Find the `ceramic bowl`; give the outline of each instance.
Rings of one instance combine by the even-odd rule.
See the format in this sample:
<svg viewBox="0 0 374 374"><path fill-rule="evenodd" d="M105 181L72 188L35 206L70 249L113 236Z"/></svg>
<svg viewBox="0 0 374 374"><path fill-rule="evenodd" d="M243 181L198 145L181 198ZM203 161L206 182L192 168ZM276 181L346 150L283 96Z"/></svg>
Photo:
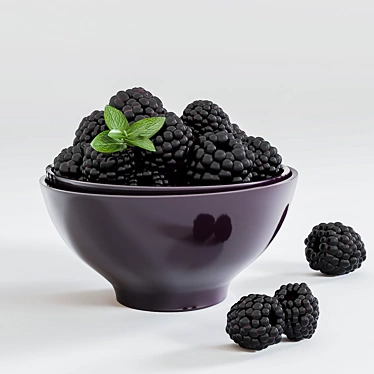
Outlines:
<svg viewBox="0 0 374 374"><path fill-rule="evenodd" d="M229 191L171 195L126 195L92 194L52 188L46 184L44 175L39 181L48 211L55 226L66 244L89 265L109 281L113 286L119 303L133 308L155 311L185 311L207 307L218 303L225 299L230 282L268 247L278 232L287 214L295 189L298 177L298 172L290 167L291 177L276 183L251 188Z"/></svg>

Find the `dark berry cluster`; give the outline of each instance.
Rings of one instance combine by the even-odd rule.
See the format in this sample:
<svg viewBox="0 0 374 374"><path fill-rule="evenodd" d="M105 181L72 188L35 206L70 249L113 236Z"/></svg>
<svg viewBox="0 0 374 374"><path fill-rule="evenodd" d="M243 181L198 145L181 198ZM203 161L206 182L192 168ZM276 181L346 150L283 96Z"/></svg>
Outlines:
<svg viewBox="0 0 374 374"><path fill-rule="evenodd" d="M75 133L75 138L72 145L79 145L85 147L89 145L98 134L108 129L105 123L104 116L104 112L102 111L95 110L88 116L83 118L77 129Z"/></svg>
<svg viewBox="0 0 374 374"><path fill-rule="evenodd" d="M312 293L306 283L297 284L299 283L283 285L275 292L275 296L279 301L285 313L285 319L286 323L284 331L288 339L297 341L311 338L317 327L317 323L319 316L319 307L318 300Z"/></svg>
<svg viewBox="0 0 374 374"><path fill-rule="evenodd" d="M278 300L270 296L255 294L251 294L241 298L238 302L233 305L227 315L227 320L226 331L232 340L243 348L255 350L261 350L275 344L280 343L285 325L285 319L283 310Z"/></svg>
<svg viewBox="0 0 374 374"><path fill-rule="evenodd" d="M136 87L125 91L120 91L110 99L109 104L117 109L121 110L129 122L131 124L144 118L153 117L164 116L167 112L163 105L162 101L158 97L154 96L148 91L140 87Z"/></svg>
<svg viewBox="0 0 374 374"><path fill-rule="evenodd" d="M235 138L233 134L222 131L215 133L211 132L199 137L194 150L191 156L191 161L187 167L186 177L191 184L198 185L230 184L234 183L249 182L251 179L251 173L255 159L254 155L243 142Z"/></svg>
<svg viewBox="0 0 374 374"><path fill-rule="evenodd" d="M227 315L226 331L232 340L243 348L254 350L261 350L275 344L280 342L284 333L290 340L301 340L311 338L316 329L319 316L319 310L318 301L309 288L305 283L282 285L275 293L274 298L266 295L252 294L243 297L236 303L231 308Z"/></svg>
<svg viewBox="0 0 374 374"><path fill-rule="evenodd" d="M95 151L91 146L86 147L81 168L83 177L88 181L99 183L120 184L126 183L135 169L135 159L133 150L130 147L123 151L115 153L110 153L106 154Z"/></svg>
<svg viewBox="0 0 374 374"><path fill-rule="evenodd" d="M54 171L57 176L70 178L73 179L81 179L81 167L83 160L83 149L78 145L75 146L71 146L62 150L59 154L54 160Z"/></svg>
<svg viewBox="0 0 374 374"><path fill-rule="evenodd" d="M252 171L253 179L256 180L268 179L273 177L277 175L281 169L282 157L278 154L278 150L274 147L267 141L260 137L249 136L243 139L243 142L247 145L248 149L254 153L255 159L254 166Z"/></svg>
<svg viewBox="0 0 374 374"><path fill-rule="evenodd" d="M227 114L216 104L210 101L206 100L196 100L188 105L183 112L182 119L187 125L191 127L196 137L197 136L202 135L208 132L224 131L232 133L233 131L233 127Z"/></svg>
<svg viewBox="0 0 374 374"><path fill-rule="evenodd" d="M79 147L74 150L64 151L56 158L52 168L56 176L100 183L121 184L135 186L174 186L197 185L215 185L243 183L270 178L281 172L281 158L274 147L261 138L248 137L244 131L236 124L231 123L229 117L220 106L208 100L197 100L186 106L181 118L165 109L161 100L140 86L119 92L110 98L109 105L122 112L130 126L142 119L156 117L166 117L163 127L154 135L150 139L154 147L154 151L142 149L131 143L127 149L111 153L100 153L92 148L92 143L99 134L110 130L106 123L103 111L95 110L88 116L83 118L76 131L73 146Z"/></svg>
<svg viewBox="0 0 374 374"><path fill-rule="evenodd" d="M185 167L187 160L187 156L193 145L193 136L190 127L183 123L183 122L174 112L168 112L165 116L165 123L162 130L154 137L153 141L156 151L154 152L147 151L143 152L146 167L153 163L160 171L166 169L169 171L173 171L178 168Z"/></svg>
<svg viewBox="0 0 374 374"><path fill-rule="evenodd" d="M305 250L306 258L310 266L313 270L317 270L328 275L341 275L350 273L361 267L362 263L366 260L366 253L365 246L359 234L355 232L352 227L346 226L339 222L331 223L323 223L316 225L305 240L306 249Z"/></svg>

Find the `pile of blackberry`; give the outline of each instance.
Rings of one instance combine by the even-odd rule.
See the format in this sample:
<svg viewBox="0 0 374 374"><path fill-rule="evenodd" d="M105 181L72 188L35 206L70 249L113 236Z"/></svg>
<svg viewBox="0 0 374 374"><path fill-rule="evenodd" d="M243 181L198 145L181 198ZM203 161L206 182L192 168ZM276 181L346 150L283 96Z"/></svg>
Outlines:
<svg viewBox="0 0 374 374"><path fill-rule="evenodd" d="M316 331L319 314L319 308L318 299L314 296L306 283L281 285L273 297L257 294L251 294L244 296L237 302L233 305L227 315L226 331L230 338L241 347L244 348L258 351L279 343L282 339L282 334L285 334L289 340L299 341L305 339L310 339Z"/></svg>
<svg viewBox="0 0 374 374"><path fill-rule="evenodd" d="M53 162L53 172L59 177L98 183L118 184L134 186L165 186L214 185L244 183L271 178L282 172L282 159L275 148L262 138L249 136L236 124L231 123L229 116L217 104L207 100L197 100L187 105L181 117L165 109L161 100L150 92L139 86L124 91L120 91L109 99L108 105L120 110L128 120L130 126L141 119L152 117L165 117L164 126L151 139L155 147L155 152L129 147L122 151L108 154L98 152L91 147L91 143L97 135L108 129L104 117L104 111L96 110L82 119L76 131L72 146L62 150Z"/></svg>

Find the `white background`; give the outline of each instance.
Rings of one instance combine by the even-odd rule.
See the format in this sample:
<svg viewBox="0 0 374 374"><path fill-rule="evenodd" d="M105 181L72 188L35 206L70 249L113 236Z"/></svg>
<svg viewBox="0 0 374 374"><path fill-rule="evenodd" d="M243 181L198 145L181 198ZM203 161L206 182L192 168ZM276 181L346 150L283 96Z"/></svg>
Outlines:
<svg viewBox="0 0 374 374"><path fill-rule="evenodd" d="M0 374L89 373L223 373L240 372L283 373L372 372L373 300L372 293L374 265L372 261L374 102L374 6L372 1L249 1L81 1L1 0L0 5L0 124L1 128L0 293ZM60 149L71 144L74 132L81 119L95 109L102 109L116 91L142 85L161 98L167 108L180 114L187 103L200 98L216 101L250 134L264 136L279 148L285 162L299 170L300 179L291 210L282 230L267 252L233 281L227 301L215 307L190 313L164 314L142 312L119 306L108 283L71 253L59 237L48 217L38 185L38 179ZM285 342L257 353L239 350L224 332L226 312L240 296L250 293L272 293L281 284L295 281L308 283L320 301L321 315L317 332L311 340L295 343ZM314 224L332 219L352 226L363 236L368 252L368 259L360 270L347 276L332 278L321 276L309 269L304 257L304 239Z"/></svg>

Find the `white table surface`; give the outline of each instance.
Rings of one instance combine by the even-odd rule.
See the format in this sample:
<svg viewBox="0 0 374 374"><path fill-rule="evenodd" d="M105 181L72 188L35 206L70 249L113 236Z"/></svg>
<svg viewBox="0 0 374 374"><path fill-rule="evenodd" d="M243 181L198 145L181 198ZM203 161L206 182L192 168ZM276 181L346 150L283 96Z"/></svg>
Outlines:
<svg viewBox="0 0 374 374"><path fill-rule="evenodd" d="M2 246L0 266L0 308L1 312L0 357L0 372L5 374L84 373L170 373L174 372L229 373L238 370L259 370L265 373L276 371L283 374L301 366L304 373L315 373L316 368L323 372L352 372L359 366L362 373L370 373L373 327L371 321L373 275L374 271L369 249L369 259L359 271L343 277L325 277L309 269L304 257L303 239L316 214L312 212L312 219L305 212L306 206L302 204L303 192L300 187L288 218L278 237L264 254L233 281L227 299L219 305L199 311L182 313L156 313L133 310L119 305L115 300L111 286L66 248L48 220L47 214L42 207L37 225L46 234L37 239L28 240L21 234ZM307 282L320 301L321 315L315 335L311 340L295 343L286 340L261 352L250 352L238 348L224 332L226 314L230 307L240 296L250 293L272 294L277 287L287 282ZM370 237L370 224L357 219L357 223L368 238L368 246L373 243ZM36 203L42 205L40 195L35 194Z"/></svg>

